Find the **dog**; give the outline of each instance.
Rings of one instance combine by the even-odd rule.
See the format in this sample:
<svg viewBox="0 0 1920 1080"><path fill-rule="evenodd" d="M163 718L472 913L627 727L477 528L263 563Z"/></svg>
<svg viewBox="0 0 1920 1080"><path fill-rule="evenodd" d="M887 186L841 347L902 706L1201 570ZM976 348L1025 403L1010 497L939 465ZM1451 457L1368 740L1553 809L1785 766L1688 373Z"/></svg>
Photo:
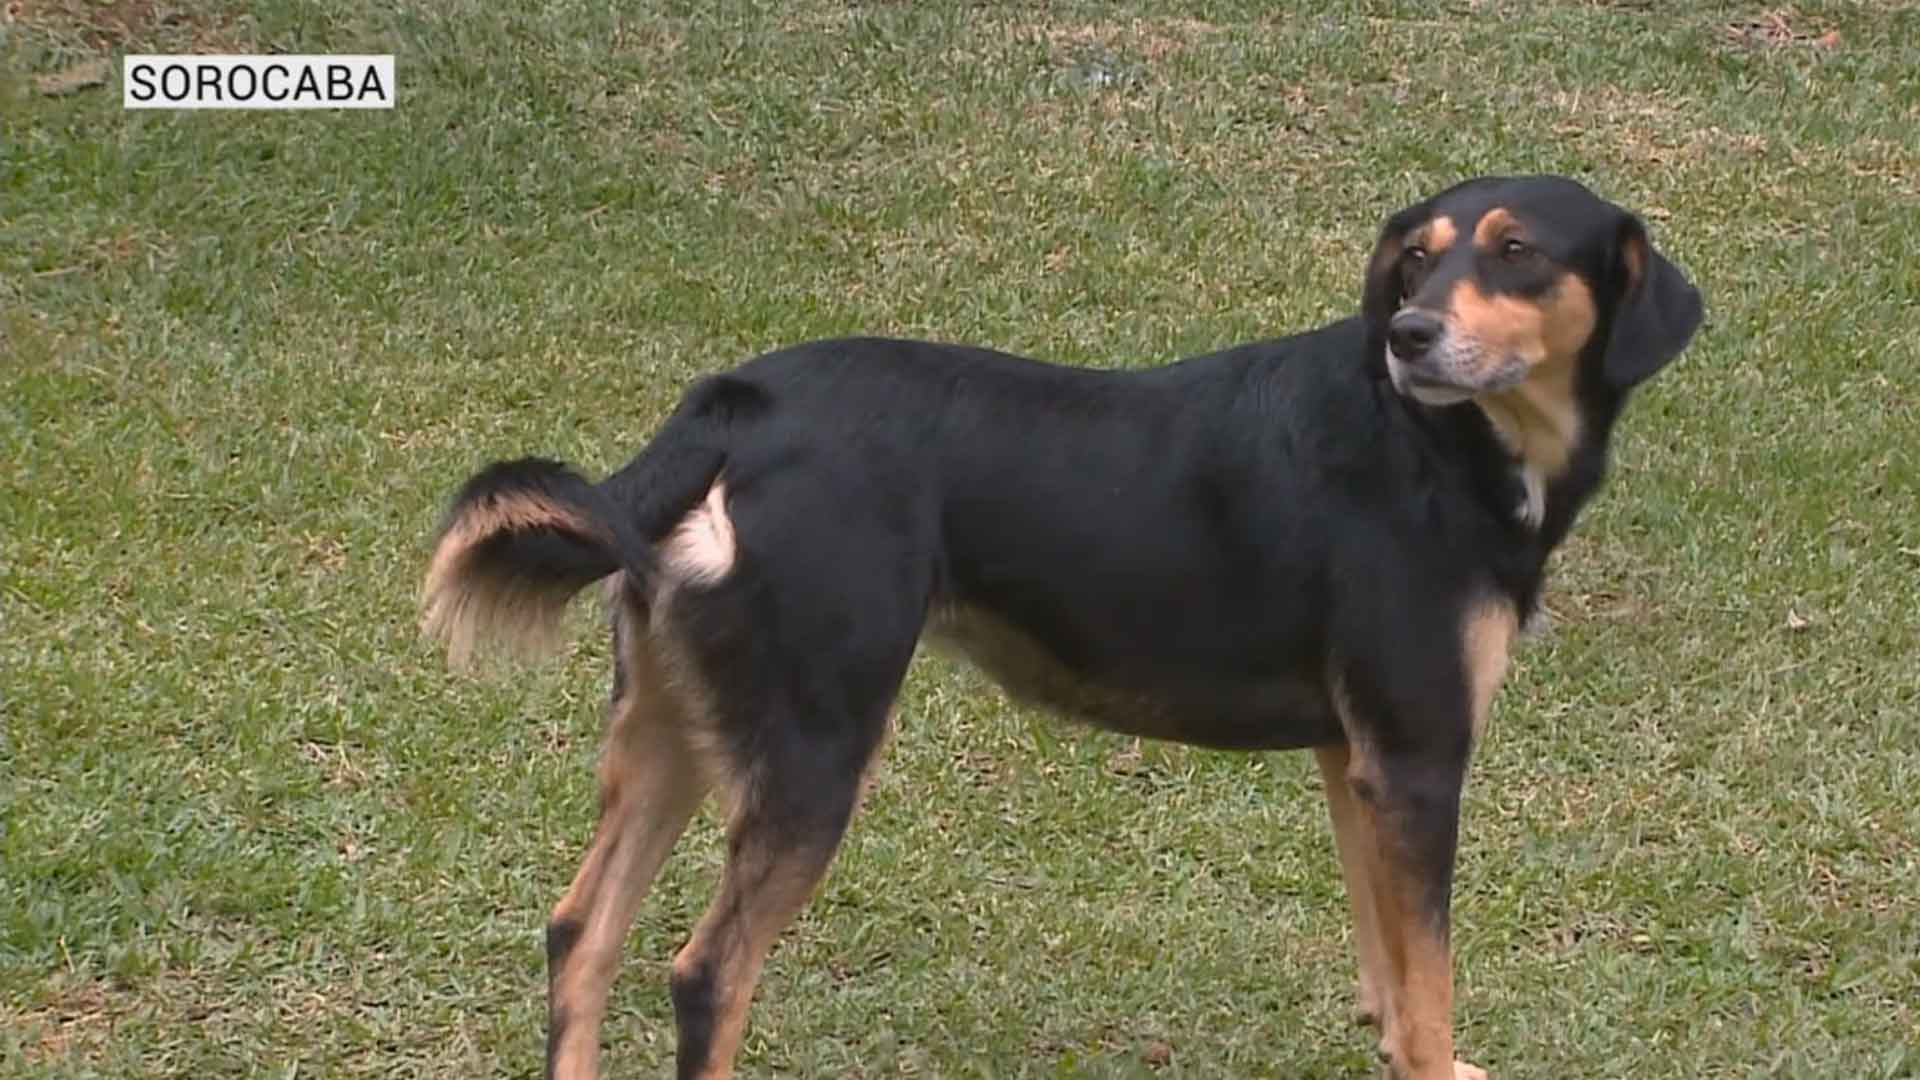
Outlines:
<svg viewBox="0 0 1920 1080"><path fill-rule="evenodd" d="M727 859L715 898L670 967L679 1078L729 1077L765 954L821 881L853 813L922 636L957 647L1016 697L1126 735L1236 750L1311 749L1318 760L1354 921L1361 1017L1378 1025L1381 1054L1398 1080L1458 1080L1487 1074L1454 1058L1449 903L1463 781L1521 623L1536 607L1547 560L1603 478L1610 436L1631 391L1683 351L1704 316L1700 292L1652 244L1643 221L1565 177L1471 179L1390 217L1366 266L1360 314L1318 329L1134 372L1072 369L969 346L871 338L820 341L768 353L696 383L632 462L596 484L556 461L528 458L485 467L451 501L424 578L423 625L460 662L481 646L553 647L568 599L603 579L613 632L613 694L599 773L601 809L593 844L547 925L550 1077L596 1076L602 1016L629 926L672 845L710 792L726 806Z"/></svg>

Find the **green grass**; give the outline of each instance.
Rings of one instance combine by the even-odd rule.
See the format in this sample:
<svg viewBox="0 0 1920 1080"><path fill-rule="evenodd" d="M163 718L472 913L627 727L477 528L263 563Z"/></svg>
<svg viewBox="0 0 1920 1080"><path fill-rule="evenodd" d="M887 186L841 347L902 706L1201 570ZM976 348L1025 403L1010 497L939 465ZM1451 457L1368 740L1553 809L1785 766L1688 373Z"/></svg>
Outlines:
<svg viewBox="0 0 1920 1080"><path fill-rule="evenodd" d="M588 838L606 652L586 604L565 660L504 679L456 678L414 632L414 592L440 501L482 459L538 450L605 470L635 450L689 379L780 343L857 330L977 341L1078 363L1140 364L1316 324L1355 307L1359 268L1382 215L1465 174L1568 171L1652 218L1658 240L1704 287L1712 314L1694 348L1638 400L1619 437L1616 476L1556 565L1554 633L1521 653L1471 785L1456 904L1462 1050L1501 1077L1907 1077L1920 1075L1920 348L1920 13L1911 4L1343 3L1277 16L1265 5L733 5L258 0L250 6L20 0L0 27L0 1075L527 1075L541 1061L542 923ZM1046 727L968 670L928 657L911 676L891 758L825 889L770 963L742 1063L747 1076L1131 1076L1164 1040L1170 1076L1335 1077L1367 1072L1371 1040L1346 1024L1352 975L1344 904L1312 765L1299 756L1231 757ZM183 50L397 53L401 104L390 113L125 113L117 86L45 98L30 79L103 54ZM672 1055L664 965L703 905L721 853L703 817L642 914L608 1028L616 1071L659 1076Z"/></svg>

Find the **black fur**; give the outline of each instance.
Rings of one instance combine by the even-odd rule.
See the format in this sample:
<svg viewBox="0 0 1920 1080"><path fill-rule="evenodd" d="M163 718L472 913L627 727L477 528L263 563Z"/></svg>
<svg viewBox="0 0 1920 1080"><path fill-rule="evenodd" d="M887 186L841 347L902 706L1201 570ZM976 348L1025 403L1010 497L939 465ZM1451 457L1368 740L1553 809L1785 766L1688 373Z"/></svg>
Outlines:
<svg viewBox="0 0 1920 1080"><path fill-rule="evenodd" d="M1638 260L1643 268L1639 275L1619 283L1621 309L1615 314L1603 372L1608 382L1622 393L1652 375L1684 349L1705 315L1701 297L1675 265L1652 248L1643 223L1630 215L1620 224L1619 261Z"/></svg>
<svg viewBox="0 0 1920 1080"><path fill-rule="evenodd" d="M466 550L473 574L505 585L524 584L541 588L558 586L572 592L621 568L618 550L609 540L612 534L563 531L543 527L493 531ZM499 500L525 497L566 509L583 519L610 530L619 515L597 487L563 464L537 457L491 464L468 481L451 503L440 530L444 537L463 516Z"/></svg>
<svg viewBox="0 0 1920 1080"><path fill-rule="evenodd" d="M546 937L548 964L550 972L556 972L562 967L578 941L583 929L575 919L555 919L548 925Z"/></svg>
<svg viewBox="0 0 1920 1080"><path fill-rule="evenodd" d="M689 971L675 971L670 978L669 988L676 1019L677 1035L677 1075L683 1080L695 1080L700 1066L710 1058L718 1017L716 1006L717 988L711 971L704 965Z"/></svg>
<svg viewBox="0 0 1920 1080"><path fill-rule="evenodd" d="M546 944L550 985L558 977L579 939L583 929L577 921L569 919L555 919L547 927ZM551 1078L555 1075L556 1058L569 1024L568 1014L566 1008L555 1006L549 1015L546 1075Z"/></svg>
<svg viewBox="0 0 1920 1080"><path fill-rule="evenodd" d="M549 462L521 462L481 474L453 510L508 485L576 508L602 527L594 536L497 536L487 562L570 589L624 568L637 607L674 589L671 628L708 690L729 772L750 776L758 798L820 804L804 840L831 845L917 639L930 627L955 639L1014 692L1117 731L1227 749L1352 745L1367 756L1354 790L1397 833L1389 839L1421 912L1445 935L1461 785L1473 737L1474 694L1463 645L1467 617L1489 598L1522 617L1537 603L1547 560L1603 477L1611 431L1630 390L1682 350L1702 317L1698 293L1649 243L1639 221L1567 179L1528 177L1478 180L1449 190L1390 219L1362 290L1362 314L1313 330L1141 371L1061 368L973 346L857 337L776 350L696 385L652 444L597 487ZM1517 517L1522 463L1477 399L1438 405L1395 389L1385 363L1387 322L1413 292L1443 278L1518 304L1546 304L1571 279L1592 299L1568 392L1579 435L1546 483L1537 516ZM737 553L717 583L676 583L657 560L659 542L719 479ZM683 1064L703 1061L713 1025L710 974L703 967L674 979ZM1421 285L1397 249L1407 230L1442 213L1461 229L1454 249ZM1475 244L1472 224L1496 206L1524 221L1536 250L1508 260Z"/></svg>

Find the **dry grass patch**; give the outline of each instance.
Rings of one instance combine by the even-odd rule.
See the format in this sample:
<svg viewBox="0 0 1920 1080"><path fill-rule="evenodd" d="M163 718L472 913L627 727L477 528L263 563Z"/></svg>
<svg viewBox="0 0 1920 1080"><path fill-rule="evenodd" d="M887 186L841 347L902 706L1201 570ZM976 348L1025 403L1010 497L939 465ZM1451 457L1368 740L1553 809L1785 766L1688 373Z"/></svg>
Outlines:
<svg viewBox="0 0 1920 1080"><path fill-rule="evenodd" d="M240 53L251 40L243 14L216 3L168 3L155 0L6 0L0 16L7 23L24 29L41 44L63 53L103 53L157 51L191 53Z"/></svg>

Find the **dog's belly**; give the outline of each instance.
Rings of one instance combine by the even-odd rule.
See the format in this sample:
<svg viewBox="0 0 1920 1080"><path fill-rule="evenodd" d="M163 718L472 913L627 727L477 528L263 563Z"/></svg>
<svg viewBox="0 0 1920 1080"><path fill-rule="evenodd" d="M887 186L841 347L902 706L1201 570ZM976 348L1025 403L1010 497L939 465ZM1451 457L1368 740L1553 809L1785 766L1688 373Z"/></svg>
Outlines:
<svg viewBox="0 0 1920 1080"><path fill-rule="evenodd" d="M1334 743L1344 738L1336 714L1320 682L1300 674L1263 678L1206 677L1187 672L1137 671L1120 678L1096 678L1066 665L1040 641L1005 620L971 607L948 607L939 611L927 626L927 639L938 647L961 654L981 668L1014 698L1120 733L1221 749L1254 750L1292 749Z"/></svg>

